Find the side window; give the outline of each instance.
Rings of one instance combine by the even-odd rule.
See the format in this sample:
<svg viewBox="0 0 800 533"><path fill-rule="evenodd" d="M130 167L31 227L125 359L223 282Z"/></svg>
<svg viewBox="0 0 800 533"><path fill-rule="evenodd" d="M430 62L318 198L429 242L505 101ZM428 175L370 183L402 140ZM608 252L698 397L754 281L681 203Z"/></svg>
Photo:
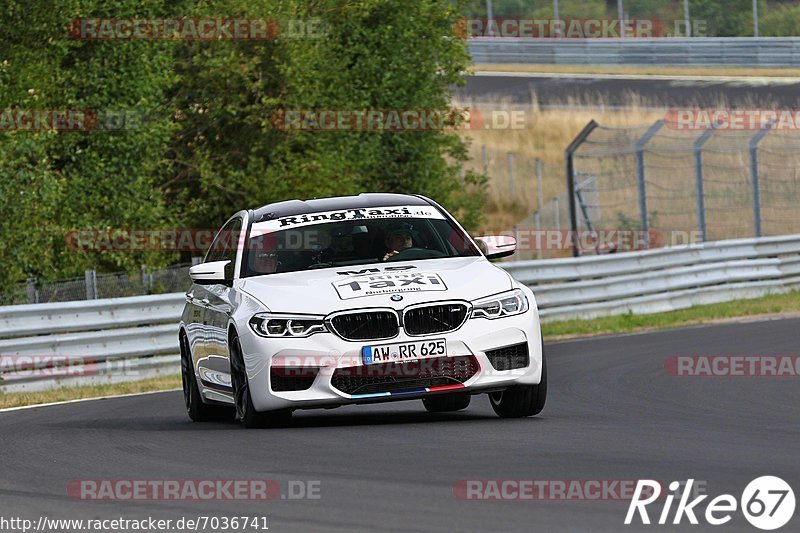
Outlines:
<svg viewBox="0 0 800 533"><path fill-rule="evenodd" d="M236 261L237 249L242 228L242 222L240 217L232 220L225 225L213 241L205 257L204 263L228 260L231 262L226 266L226 278L232 279Z"/></svg>

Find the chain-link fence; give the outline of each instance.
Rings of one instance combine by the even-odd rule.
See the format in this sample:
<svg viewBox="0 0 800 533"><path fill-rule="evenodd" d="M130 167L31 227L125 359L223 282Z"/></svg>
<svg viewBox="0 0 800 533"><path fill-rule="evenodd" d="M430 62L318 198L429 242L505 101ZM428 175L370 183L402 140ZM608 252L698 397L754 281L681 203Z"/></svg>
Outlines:
<svg viewBox="0 0 800 533"><path fill-rule="evenodd" d="M148 271L143 268L137 273L120 272L112 273L98 273L93 270L86 271L83 277L60 280L52 282L41 282L31 277L26 283L17 285L4 293L0 293L0 305L13 305L33 303L57 302L156 294L185 291L190 287L189 269L192 264L180 264L162 270Z"/></svg>
<svg viewBox="0 0 800 533"><path fill-rule="evenodd" d="M771 131L771 124L760 130L721 130L713 127L697 130L680 130L671 123L659 121L648 127L628 128L588 127L588 136L580 142L573 154L573 176L575 188L575 216L578 230L626 229L643 231L656 238L651 247L691 242L800 233L800 130Z"/></svg>

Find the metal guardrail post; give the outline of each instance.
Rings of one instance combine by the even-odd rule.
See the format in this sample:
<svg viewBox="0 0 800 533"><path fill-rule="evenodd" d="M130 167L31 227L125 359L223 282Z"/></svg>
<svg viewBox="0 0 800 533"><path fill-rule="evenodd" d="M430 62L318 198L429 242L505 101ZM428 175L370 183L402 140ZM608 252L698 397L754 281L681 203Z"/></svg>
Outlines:
<svg viewBox="0 0 800 533"><path fill-rule="evenodd" d="M762 237L762 232L761 208L760 187L759 167L758 158L758 146L760 141L769 133L776 121L770 121L767 125L753 136L749 141L749 145L753 199L754 230L756 237Z"/></svg>
<svg viewBox="0 0 800 533"><path fill-rule="evenodd" d="M486 0L487 20L487 26L488 28L487 35L491 36L492 28L492 23L494 18L493 13L493 9L492 0Z"/></svg>
<svg viewBox="0 0 800 533"><path fill-rule="evenodd" d="M537 212L541 213L543 206L543 163L541 159L537 158L535 168L537 183Z"/></svg>
<svg viewBox="0 0 800 533"><path fill-rule="evenodd" d="M690 16L689 0L684 0L684 16L686 24L686 37L692 37L692 28Z"/></svg>
<svg viewBox="0 0 800 533"><path fill-rule="evenodd" d="M26 288L27 300L29 304L38 303L38 296L35 284L36 284L36 278L31 277L26 280Z"/></svg>
<svg viewBox="0 0 800 533"><path fill-rule="evenodd" d="M702 150L704 145L712 136L717 126L716 122L700 136L694 143L694 153L696 176L696 191L698 226L700 242L705 242L707 238L707 232L704 193L704 181L702 157Z"/></svg>
<svg viewBox="0 0 800 533"><path fill-rule="evenodd" d="M559 0L553 0L553 18L555 21L559 21L560 19L559 4ZM560 27L557 23L556 26L556 30L555 35L556 37L560 37Z"/></svg>
<svg viewBox="0 0 800 533"><path fill-rule="evenodd" d="M553 201L554 205L554 226L556 231L560 231L560 206L558 197L554 197Z"/></svg>
<svg viewBox="0 0 800 533"><path fill-rule="evenodd" d="M537 210L534 217L537 240L541 230L541 215L543 207L543 163L541 159L537 158L535 162L535 168L537 183ZM539 246L537 249L537 259L542 259L542 251Z"/></svg>
<svg viewBox="0 0 800 533"><path fill-rule="evenodd" d="M512 152L507 152L507 158L508 170L510 190L512 196L515 196L516 192L515 190L514 169L514 156Z"/></svg>
<svg viewBox="0 0 800 533"><path fill-rule="evenodd" d="M645 247L649 249L649 220L647 200L644 153L647 143L658 133L665 123L665 120L657 120L648 130L636 143L636 160L638 189L641 231L643 232L645 241Z"/></svg>
<svg viewBox="0 0 800 533"><path fill-rule="evenodd" d="M588 137L599 125L595 120L591 120L570 144L565 151L566 172L568 194L570 221L570 228L573 232L577 232L577 210L575 194L574 154L581 145L585 142ZM579 239L573 239L573 240L573 248L572 253L575 258L580 255Z"/></svg>
<svg viewBox="0 0 800 533"><path fill-rule="evenodd" d="M752 4L753 16L754 37L757 38L760 36L759 23L758 0L753 0Z"/></svg>
<svg viewBox="0 0 800 533"><path fill-rule="evenodd" d="M85 270L85 277L86 299L89 300L97 299L98 297L97 285L96 274L96 270Z"/></svg>

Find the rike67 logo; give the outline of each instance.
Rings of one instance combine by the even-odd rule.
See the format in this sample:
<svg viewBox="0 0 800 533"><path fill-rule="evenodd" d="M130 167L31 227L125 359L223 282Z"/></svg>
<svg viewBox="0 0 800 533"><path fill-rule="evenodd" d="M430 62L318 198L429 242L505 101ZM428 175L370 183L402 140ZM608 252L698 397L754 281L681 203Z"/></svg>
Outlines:
<svg viewBox="0 0 800 533"><path fill-rule="evenodd" d="M729 494L719 495L708 502L703 514L697 509L708 496L700 495L691 500L693 479L689 479L685 485L685 490L681 490L682 483L674 481L668 485L671 493L666 496L656 524L663 525L667 524L671 514L673 502L678 495L679 501L670 524L679 525L685 517L691 525L698 525L698 513L710 525L722 525L729 522L739 506L747 521L753 526L762 530L775 530L787 524L794 514L796 502L794 493L790 485L780 478L772 476L762 476L750 482L743 491L740 500ZM651 521L647 507L662 497L662 485L656 480L639 480L629 507L624 523L631 526L637 514L642 524L649 525Z"/></svg>

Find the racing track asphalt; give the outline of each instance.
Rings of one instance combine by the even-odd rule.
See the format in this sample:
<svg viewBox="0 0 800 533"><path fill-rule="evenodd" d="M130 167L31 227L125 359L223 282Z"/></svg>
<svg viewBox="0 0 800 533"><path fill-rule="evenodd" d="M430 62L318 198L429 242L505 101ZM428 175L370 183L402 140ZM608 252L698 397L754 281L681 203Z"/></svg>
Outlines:
<svg viewBox="0 0 800 533"><path fill-rule="evenodd" d="M678 378L665 374L664 359L672 355L798 354L798 318L700 327L661 332L555 343L547 346L551 390L544 413L538 418L511 420L496 419L485 396L476 396L467 412L439 415L426 413L419 401L296 413L292 426L274 430L244 430L234 424L188 422L179 391L0 413L0 515L7 517L103 518L156 516L166 518L201 515L266 515L271 531L362 530L432 531L620 531L628 505L619 501L465 501L454 498L453 485L459 479L605 480L650 478L666 481L693 478L706 481L708 494L732 493L738 498L748 481L763 475L778 475L800 491L800 390L798 378ZM67 495L67 483L76 479L241 479L320 480L321 499L253 502L120 502L71 500ZM724 529L754 531L739 512ZM674 531L674 526L638 526L626 530ZM685 525L677 530L704 531L710 527Z"/></svg>
<svg viewBox="0 0 800 533"><path fill-rule="evenodd" d="M455 90L456 97L462 101L490 102L499 100L517 104L531 104L531 95L535 93L541 107L549 107L567 104L569 99L588 105L600 103L606 106L628 106L634 94L640 106L671 107L717 107L723 99L732 107L750 107L757 106L790 109L800 106L800 78L796 81L759 79L741 80L685 79L663 79L624 77L561 76L555 75L551 77L483 73L468 78L465 86Z"/></svg>

